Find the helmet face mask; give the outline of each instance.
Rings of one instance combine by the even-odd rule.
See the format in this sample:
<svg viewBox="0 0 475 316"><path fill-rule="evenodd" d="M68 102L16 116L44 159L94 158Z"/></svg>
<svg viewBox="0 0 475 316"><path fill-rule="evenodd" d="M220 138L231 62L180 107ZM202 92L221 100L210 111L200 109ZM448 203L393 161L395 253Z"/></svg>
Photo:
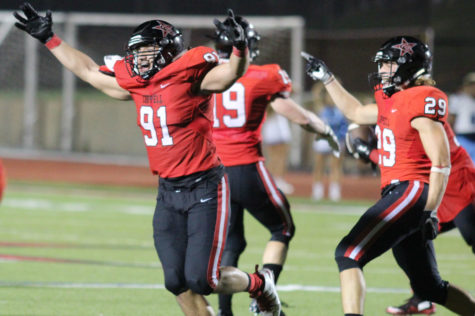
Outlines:
<svg viewBox="0 0 475 316"><path fill-rule="evenodd" d="M384 91L385 90L392 89L394 85L394 80L396 72L397 72L398 66L396 62L386 61L380 61L376 64L378 64L378 71L377 73L378 83Z"/></svg>
<svg viewBox="0 0 475 316"><path fill-rule="evenodd" d="M145 80L149 79L159 71L172 62L175 57L181 53L184 49L183 41L181 32L172 25L165 21L159 20L152 20L141 24L134 31L127 44L127 52L126 61L129 66L128 69L131 76L139 76Z"/></svg>
<svg viewBox="0 0 475 316"><path fill-rule="evenodd" d="M261 38L260 34L256 31L253 25L249 23L246 19L240 16L235 16L236 22L241 25L245 32L248 44L248 47L251 60L253 60L259 56L258 42ZM232 52L233 42L223 33L216 29L214 35L208 37L214 40L215 44L215 48L218 54L221 59L229 59ZM228 25L231 23L228 17L223 23L224 25Z"/></svg>
<svg viewBox="0 0 475 316"><path fill-rule="evenodd" d="M369 74L370 84L377 89L382 89L389 96L399 90L413 85L416 79L424 75L430 76L432 65L432 57L428 46L424 44L416 38L408 36L399 36L390 39L383 44L374 57L373 61L378 63L378 72ZM388 73L380 71L382 64L390 62L397 65L396 69Z"/></svg>
<svg viewBox="0 0 475 316"><path fill-rule="evenodd" d="M133 57L133 73L137 74L143 78L147 78L151 77L154 70L159 68L158 64L161 59L164 59L160 55L160 48L156 45L151 44L137 47L129 51Z"/></svg>

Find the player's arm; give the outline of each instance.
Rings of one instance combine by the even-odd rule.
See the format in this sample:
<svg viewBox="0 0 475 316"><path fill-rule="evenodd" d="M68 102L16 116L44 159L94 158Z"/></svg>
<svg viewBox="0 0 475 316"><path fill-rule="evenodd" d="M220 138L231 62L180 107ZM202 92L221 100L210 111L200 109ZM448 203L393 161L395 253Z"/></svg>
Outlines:
<svg viewBox="0 0 475 316"><path fill-rule="evenodd" d="M131 99L127 90L122 89L114 78L106 75L99 72L99 67L90 57L67 44L54 34L52 30L52 20L51 11L47 11L46 16L40 16L34 8L28 3L24 3L19 8L24 12L25 17L14 11L14 16L18 21L14 25L29 34L43 43L62 64L65 67L71 71L80 78L100 90L112 97L119 99Z"/></svg>
<svg viewBox="0 0 475 316"><path fill-rule="evenodd" d="M321 80L336 106L337 106L348 119L358 124L365 125L376 124L378 111L377 104L372 104L364 105L343 87L335 78L324 62L302 51L302 55L307 61L306 68L306 72L314 81Z"/></svg>
<svg viewBox="0 0 475 316"><path fill-rule="evenodd" d="M425 208L425 213L426 227L425 229L430 230L424 233L428 239L434 239L437 233L437 220L435 216L436 211L443 197L450 172L450 156L449 143L442 123L426 117L417 117L411 121L411 126L418 131L424 149L432 164L429 181L429 188L427 200Z"/></svg>
<svg viewBox="0 0 475 316"><path fill-rule="evenodd" d="M334 79L325 86L334 103L342 112L348 119L358 124L365 125L369 125L376 124L377 121L378 109L377 105L375 103L364 105L343 87L338 81Z"/></svg>
<svg viewBox="0 0 475 316"><path fill-rule="evenodd" d="M230 8L228 11L228 18L232 21L232 25L226 25L216 19L213 21L218 29L227 34L233 43L233 50L228 63L224 63L217 66L210 70L201 81L200 88L201 93L217 93L225 91L232 86L237 79L244 75L247 70L249 63L249 54L247 46L247 41L245 33L241 26L235 21L233 12Z"/></svg>
<svg viewBox="0 0 475 316"><path fill-rule="evenodd" d="M90 84L97 89L114 98L123 100L127 100L131 98L129 92L121 87L117 82L115 78L104 74L99 71L99 65L94 62L90 57L62 41L58 46L50 50L53 55L60 61L62 65L68 69L84 81Z"/></svg>
<svg viewBox="0 0 475 316"><path fill-rule="evenodd" d="M271 107L279 114L283 115L291 121L295 123L300 125L310 131L316 133L324 133L326 124L316 115L312 112L305 109L290 98L286 98L279 96L275 96L270 103Z"/></svg>
<svg viewBox="0 0 475 316"><path fill-rule="evenodd" d="M247 49L240 51L235 47L228 63L223 63L211 69L205 76L201 82L200 89L202 93L219 93L224 91L231 87L237 79L239 79L246 71L249 64L249 54Z"/></svg>
<svg viewBox="0 0 475 316"><path fill-rule="evenodd" d="M322 138L328 141L329 145L332 147L334 155L339 156L339 144L336 136L330 126L326 124L314 113L305 109L290 98L286 98L277 96L270 102L271 107L279 114L283 115L291 121L299 125L306 130L317 134L317 138Z"/></svg>

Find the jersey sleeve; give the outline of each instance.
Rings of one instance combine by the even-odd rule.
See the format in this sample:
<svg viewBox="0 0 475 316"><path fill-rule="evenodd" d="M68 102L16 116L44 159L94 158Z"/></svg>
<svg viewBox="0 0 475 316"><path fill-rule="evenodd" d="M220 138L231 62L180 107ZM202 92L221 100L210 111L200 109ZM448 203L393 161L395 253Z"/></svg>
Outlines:
<svg viewBox="0 0 475 316"><path fill-rule="evenodd" d="M219 61L219 58L215 50L208 47L200 46L191 50L193 50L188 61L187 68L188 75L191 79L193 81L201 80L211 69L218 65Z"/></svg>
<svg viewBox="0 0 475 316"><path fill-rule="evenodd" d="M410 121L418 117L426 117L440 122L445 123L448 113L448 102L446 94L439 90L433 87L416 87L413 93L407 94L407 105L409 109L409 119Z"/></svg>
<svg viewBox="0 0 475 316"><path fill-rule="evenodd" d="M99 70L100 72L110 76L115 76L114 66L116 62L122 59L123 59L123 57L118 55L108 55L104 56L104 65L99 66Z"/></svg>
<svg viewBox="0 0 475 316"><path fill-rule="evenodd" d="M292 85L291 80L286 71L280 68L280 66L276 64L267 65L267 70L269 73L269 79L267 83L269 91L269 95L273 96L276 95L286 98L289 97L292 90Z"/></svg>

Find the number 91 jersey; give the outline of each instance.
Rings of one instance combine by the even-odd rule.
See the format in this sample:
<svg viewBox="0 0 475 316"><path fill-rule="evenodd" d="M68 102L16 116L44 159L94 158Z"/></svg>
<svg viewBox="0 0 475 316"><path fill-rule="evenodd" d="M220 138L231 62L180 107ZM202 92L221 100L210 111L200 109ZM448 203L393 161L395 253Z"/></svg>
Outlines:
<svg viewBox="0 0 475 316"><path fill-rule="evenodd" d="M261 128L266 116L266 107L275 95L286 97L290 96L291 82L286 72L276 64L267 65L250 65L246 73L226 91L213 96L214 108L213 138L217 147L218 154L225 166L231 166L249 164L264 160L261 147Z"/></svg>
<svg viewBox="0 0 475 316"><path fill-rule="evenodd" d="M420 117L425 117L445 124L448 113L447 95L433 86L417 86L395 93L389 98L380 90L375 93L375 97L378 108L378 118L375 130L378 140L379 164L381 172L381 188L396 181L417 180L428 183L430 174L431 162L424 149L418 131L411 126L411 120Z"/></svg>
<svg viewBox="0 0 475 316"><path fill-rule="evenodd" d="M142 132L149 159L150 167L153 173L163 178L170 178L179 177L206 170L220 165L215 146L212 141L212 109L210 105L211 95L198 94L193 91L193 87L202 80L209 70L218 65L219 59L215 51L206 47L197 47L189 50L180 57L165 67L148 80L143 80L137 76L131 76L123 59L116 62L114 68L116 80L121 87L129 91L136 104L137 116L137 123Z"/></svg>

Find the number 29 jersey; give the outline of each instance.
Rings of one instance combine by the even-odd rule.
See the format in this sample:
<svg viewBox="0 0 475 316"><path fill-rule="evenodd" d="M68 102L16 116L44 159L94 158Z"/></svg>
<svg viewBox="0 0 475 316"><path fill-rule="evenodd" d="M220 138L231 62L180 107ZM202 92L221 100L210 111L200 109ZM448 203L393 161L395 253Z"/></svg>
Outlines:
<svg viewBox="0 0 475 316"><path fill-rule="evenodd" d="M418 131L411 126L411 120L420 117L425 117L445 124L448 111L447 95L433 86L417 86L395 93L389 98L380 90L375 92L375 97L378 108L377 126L375 130L378 140L379 165L381 172L381 188L398 181L417 180L428 183L430 174L431 162L424 149ZM453 142L452 136L448 142Z"/></svg>
<svg viewBox="0 0 475 316"><path fill-rule="evenodd" d="M273 96L277 95L288 97L291 90L291 82L286 72L276 64L250 65L246 73L225 92L213 95L214 113L213 138L216 145L218 154L225 166L232 166L249 164L264 160L261 145L262 140L261 131L266 115L266 109Z"/></svg>
<svg viewBox="0 0 475 316"><path fill-rule="evenodd" d="M143 80L138 76L131 76L127 64L124 59L117 61L114 66L115 77L121 87L128 90L136 104L137 116L137 123L143 134L151 169L154 174L158 174L163 178L179 177L210 169L220 164L212 138L212 110L210 103L211 96L193 93L192 88L194 84L199 83L209 70L216 66L219 60L215 51L206 47L196 47L186 52L179 58L159 71L150 80Z"/></svg>

